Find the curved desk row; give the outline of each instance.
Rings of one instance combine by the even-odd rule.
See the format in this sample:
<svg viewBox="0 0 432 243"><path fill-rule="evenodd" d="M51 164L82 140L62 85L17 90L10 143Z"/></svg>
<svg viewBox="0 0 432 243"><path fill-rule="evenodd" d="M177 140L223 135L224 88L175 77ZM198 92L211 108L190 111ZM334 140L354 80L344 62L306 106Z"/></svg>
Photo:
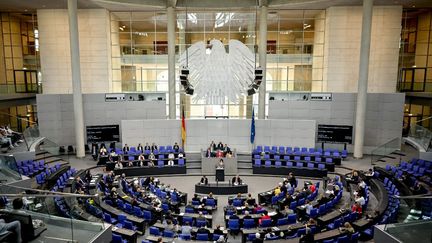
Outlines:
<svg viewBox="0 0 432 243"><path fill-rule="evenodd" d="M199 184L199 183L195 185L195 191L196 193L207 194L212 193L215 195L226 195L242 193L247 193L248 191L248 185L244 184L238 185L233 185L226 183L210 183L206 185L204 184Z"/></svg>
<svg viewBox="0 0 432 243"><path fill-rule="evenodd" d="M294 175L298 176L311 177L319 178L326 177L327 175L327 170L325 169L313 169L307 168L285 167L260 167L254 166L253 169L253 174L260 174L281 175L288 175L291 171Z"/></svg>
<svg viewBox="0 0 432 243"><path fill-rule="evenodd" d="M160 175L171 174L186 174L186 167L184 166L166 166L164 167L128 167L121 169L114 169L114 174L117 175L121 175L124 173L127 177L134 176Z"/></svg>

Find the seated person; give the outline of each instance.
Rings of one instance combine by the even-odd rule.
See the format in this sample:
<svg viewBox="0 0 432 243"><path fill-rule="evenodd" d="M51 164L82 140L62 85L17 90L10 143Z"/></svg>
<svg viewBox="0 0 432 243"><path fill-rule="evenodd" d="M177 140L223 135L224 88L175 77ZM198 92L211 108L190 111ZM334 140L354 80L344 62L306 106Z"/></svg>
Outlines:
<svg viewBox="0 0 432 243"><path fill-rule="evenodd" d="M247 197L246 201L248 205L253 205L255 203L255 199L252 197L250 193L249 193Z"/></svg>
<svg viewBox="0 0 432 243"><path fill-rule="evenodd" d="M216 156L217 158L221 158L224 157L224 154L222 150L217 150L216 152Z"/></svg>
<svg viewBox="0 0 432 243"><path fill-rule="evenodd" d="M185 225L181 226L181 234L190 235L192 230L192 228L189 224L189 222L185 222Z"/></svg>
<svg viewBox="0 0 432 243"><path fill-rule="evenodd" d="M371 167L366 174L365 172L365 176L371 178L369 177L374 177L375 173L373 169Z"/></svg>
<svg viewBox="0 0 432 243"><path fill-rule="evenodd" d="M254 240L253 239L252 243L263 243L263 239L261 238L261 234L257 232L256 234L255 232L255 236L256 236Z"/></svg>
<svg viewBox="0 0 432 243"><path fill-rule="evenodd" d="M316 226L317 225L317 221L315 219L311 218L306 222L305 226L306 225L307 227Z"/></svg>
<svg viewBox="0 0 432 243"><path fill-rule="evenodd" d="M359 181L358 185L361 190L365 189L366 185L366 183L360 178L358 179Z"/></svg>
<svg viewBox="0 0 432 243"><path fill-rule="evenodd" d="M147 143L146 144L144 147L144 151L150 151L151 150L151 146Z"/></svg>
<svg viewBox="0 0 432 243"><path fill-rule="evenodd" d="M359 175L357 171L355 170L353 170L350 177L347 178L348 181L350 181L354 183L358 183L359 181Z"/></svg>
<svg viewBox="0 0 432 243"><path fill-rule="evenodd" d="M225 144L223 148L224 149L222 149L225 154L226 155L231 152L230 146L229 148L227 144Z"/></svg>
<svg viewBox="0 0 432 243"><path fill-rule="evenodd" d="M168 158L168 166L174 166L174 153L169 153Z"/></svg>
<svg viewBox="0 0 432 243"><path fill-rule="evenodd" d="M213 154L210 147L209 147L206 152L205 157L208 158L213 157Z"/></svg>
<svg viewBox="0 0 432 243"><path fill-rule="evenodd" d="M149 155L149 160L151 161L155 161L156 159L156 157L152 151Z"/></svg>
<svg viewBox="0 0 432 243"><path fill-rule="evenodd" d="M154 161L155 160L149 160L147 164L149 168L150 167L154 167L155 166Z"/></svg>
<svg viewBox="0 0 432 243"><path fill-rule="evenodd" d="M355 202L352 207L351 210L353 212L357 213L357 214L360 218L362 214L362 208L359 202Z"/></svg>
<svg viewBox="0 0 432 243"><path fill-rule="evenodd" d="M123 165L121 161L119 159L115 165L115 169L123 169Z"/></svg>
<svg viewBox="0 0 432 243"><path fill-rule="evenodd" d="M184 155L181 151L180 153L179 151L178 156L179 159L184 157Z"/></svg>
<svg viewBox="0 0 432 243"><path fill-rule="evenodd" d="M217 225L213 232L213 234L219 235L223 235L224 234L222 230L221 231L221 226L219 225Z"/></svg>
<svg viewBox="0 0 432 243"><path fill-rule="evenodd" d="M141 166L145 166L144 165L145 158L143 154L140 154L138 157L138 166L143 167Z"/></svg>
<svg viewBox="0 0 432 243"><path fill-rule="evenodd" d="M129 151L129 148L128 144L124 144L126 145L123 147L123 151L126 155Z"/></svg>
<svg viewBox="0 0 432 243"><path fill-rule="evenodd" d="M143 152L144 150L143 146L142 146L140 142L137 147L137 151Z"/></svg>
<svg viewBox="0 0 432 243"><path fill-rule="evenodd" d="M264 237L266 241L267 240L271 240L276 238L277 237L275 233L271 231L273 230L270 228L269 228L265 230L265 234L266 233Z"/></svg>
<svg viewBox="0 0 432 243"><path fill-rule="evenodd" d="M363 196L361 195L356 195L355 198L355 202L358 202L360 205L361 206L363 207L364 206L366 202Z"/></svg>
<svg viewBox="0 0 432 243"><path fill-rule="evenodd" d="M208 185L208 179L205 175L201 178L200 183L201 184Z"/></svg>
<svg viewBox="0 0 432 243"><path fill-rule="evenodd" d="M197 234L207 234L209 238L210 236L210 231L206 228L204 227L206 226L204 226L200 227L197 231Z"/></svg>
<svg viewBox="0 0 432 243"><path fill-rule="evenodd" d="M102 147L101 147L99 152L100 156L104 156L108 155L106 148L104 146Z"/></svg>
<svg viewBox="0 0 432 243"><path fill-rule="evenodd" d="M345 233L351 234L355 233L355 231L351 224L349 222L345 222L343 226L341 228L340 226L340 231L343 232L347 232Z"/></svg>
<svg viewBox="0 0 432 243"><path fill-rule="evenodd" d="M180 147L179 146L177 142L175 142L175 145L174 143L173 148L174 152L179 152Z"/></svg>
<svg viewBox="0 0 432 243"><path fill-rule="evenodd" d="M245 210L243 219L251 219L253 218L249 215L249 211L246 211Z"/></svg>
<svg viewBox="0 0 432 243"><path fill-rule="evenodd" d="M8 232L14 233L13 234L14 238L14 242L20 243L22 242L21 233L21 225L19 221L18 220L7 223L3 220L5 219L0 219L0 236Z"/></svg>
<svg viewBox="0 0 432 243"><path fill-rule="evenodd" d="M307 215L310 215L311 210L313 209L312 202L310 202L305 205L305 210Z"/></svg>
<svg viewBox="0 0 432 243"><path fill-rule="evenodd" d="M225 156L225 157L230 158L234 157L233 156L233 154L231 150L230 152L228 152Z"/></svg>
<svg viewBox="0 0 432 243"><path fill-rule="evenodd" d="M233 185L240 185L242 184L242 180L239 176L238 174L237 176L233 177L231 182L232 182Z"/></svg>
<svg viewBox="0 0 432 243"><path fill-rule="evenodd" d="M293 187L295 188L297 186L297 182L295 177L293 173L291 172L290 172L288 177L288 181L292 188Z"/></svg>
<svg viewBox="0 0 432 243"><path fill-rule="evenodd" d="M270 219L272 218L268 215L268 212L265 212L262 216L261 218L260 216L259 223L260 224L261 224L263 220Z"/></svg>
<svg viewBox="0 0 432 243"><path fill-rule="evenodd" d="M158 146L154 143L152 143L151 150L152 151L158 150Z"/></svg>
<svg viewBox="0 0 432 243"><path fill-rule="evenodd" d="M223 150L224 146L222 142L219 142L218 146L217 144L217 150Z"/></svg>

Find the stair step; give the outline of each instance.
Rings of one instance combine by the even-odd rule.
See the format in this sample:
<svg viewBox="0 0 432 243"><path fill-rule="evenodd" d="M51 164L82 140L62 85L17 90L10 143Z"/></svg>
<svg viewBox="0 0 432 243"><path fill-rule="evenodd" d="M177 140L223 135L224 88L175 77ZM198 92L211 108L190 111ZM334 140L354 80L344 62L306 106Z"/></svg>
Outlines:
<svg viewBox="0 0 432 243"><path fill-rule="evenodd" d="M186 166L187 169L201 169L201 166Z"/></svg>
<svg viewBox="0 0 432 243"><path fill-rule="evenodd" d="M201 175L201 168L197 169L193 169L195 168L191 169L187 168L187 172L188 176L190 174L196 174L194 173Z"/></svg>

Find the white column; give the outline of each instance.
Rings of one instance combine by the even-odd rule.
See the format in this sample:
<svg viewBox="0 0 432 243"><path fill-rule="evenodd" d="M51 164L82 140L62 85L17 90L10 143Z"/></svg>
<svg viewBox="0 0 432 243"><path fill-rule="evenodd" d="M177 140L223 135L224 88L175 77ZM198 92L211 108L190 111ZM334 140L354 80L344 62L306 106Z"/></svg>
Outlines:
<svg viewBox="0 0 432 243"><path fill-rule="evenodd" d="M359 73L358 88L357 99L356 116L355 127L354 158L363 158L364 133L365 121L366 117L367 97L369 62L370 51L371 33L372 17L373 9L373 0L363 0L363 9L362 26L361 41L360 58Z"/></svg>
<svg viewBox="0 0 432 243"><path fill-rule="evenodd" d="M168 77L169 99L169 119L176 119L176 102L175 91L176 93L175 86L175 34L176 16L175 11L173 7L167 7L167 18L168 24L167 22L168 40Z"/></svg>
<svg viewBox="0 0 432 243"><path fill-rule="evenodd" d="M80 64L79 43L78 29L77 16L77 0L68 0L69 29L70 37L71 68L72 72L73 101L75 126L76 150L76 157L85 157L84 140L84 129L83 106L81 84Z"/></svg>
<svg viewBox="0 0 432 243"><path fill-rule="evenodd" d="M267 23L268 7L264 5L260 7L259 38L259 64L263 71L263 79L261 84L259 88L259 92L258 113L258 119L265 119L265 114L266 80L266 66L267 44Z"/></svg>

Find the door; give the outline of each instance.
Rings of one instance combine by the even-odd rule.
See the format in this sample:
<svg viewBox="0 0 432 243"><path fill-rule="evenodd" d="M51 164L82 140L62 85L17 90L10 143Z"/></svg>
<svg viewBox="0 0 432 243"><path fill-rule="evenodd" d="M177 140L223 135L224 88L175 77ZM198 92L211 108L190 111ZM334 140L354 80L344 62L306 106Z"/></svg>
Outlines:
<svg viewBox="0 0 432 243"><path fill-rule="evenodd" d="M404 92L424 92L425 90L426 72L426 68L402 68L401 71L400 79L399 84L399 91Z"/></svg>
<svg viewBox="0 0 432 243"><path fill-rule="evenodd" d="M14 70L14 78L15 92L18 93L36 93L38 92L38 88L37 71L35 70Z"/></svg>

